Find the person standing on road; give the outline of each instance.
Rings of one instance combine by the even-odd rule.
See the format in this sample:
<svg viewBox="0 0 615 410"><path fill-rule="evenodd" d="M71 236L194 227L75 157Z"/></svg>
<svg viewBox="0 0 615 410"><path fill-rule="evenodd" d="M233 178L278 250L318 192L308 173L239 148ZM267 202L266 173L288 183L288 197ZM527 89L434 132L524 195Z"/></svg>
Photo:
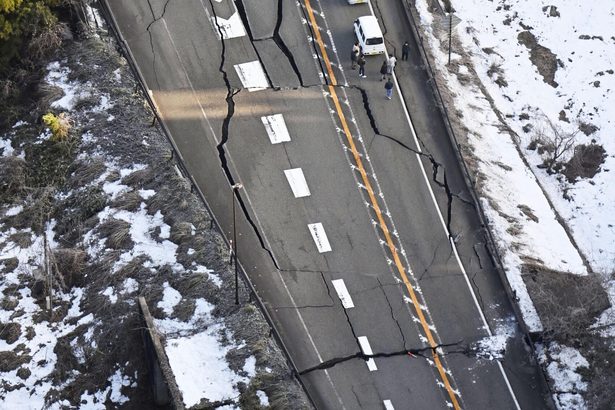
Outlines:
<svg viewBox="0 0 615 410"><path fill-rule="evenodd" d="M408 41L407 41L403 44L402 49L402 59L403 61L407 61L408 59L409 51L410 47Z"/></svg>
<svg viewBox="0 0 615 410"><path fill-rule="evenodd" d="M358 60L359 70L359 76L363 78L366 78L365 71L365 67L366 61L364 55L361 53Z"/></svg>
<svg viewBox="0 0 615 410"><path fill-rule="evenodd" d="M392 75L396 64L396 60L395 56L392 55L387 61L387 73L389 76Z"/></svg>
<svg viewBox="0 0 615 410"><path fill-rule="evenodd" d="M386 97L389 101L392 97L393 93L393 87L394 85L391 78L389 77L384 87L386 92Z"/></svg>
<svg viewBox="0 0 615 410"><path fill-rule="evenodd" d="M386 58L385 58L380 69L381 78L380 81L382 81L385 79L388 72L388 62Z"/></svg>
<svg viewBox="0 0 615 410"><path fill-rule="evenodd" d="M351 67L353 70L356 69L357 62L359 58L360 51L360 47L358 42L355 42L352 48L351 60L352 62L352 67Z"/></svg>

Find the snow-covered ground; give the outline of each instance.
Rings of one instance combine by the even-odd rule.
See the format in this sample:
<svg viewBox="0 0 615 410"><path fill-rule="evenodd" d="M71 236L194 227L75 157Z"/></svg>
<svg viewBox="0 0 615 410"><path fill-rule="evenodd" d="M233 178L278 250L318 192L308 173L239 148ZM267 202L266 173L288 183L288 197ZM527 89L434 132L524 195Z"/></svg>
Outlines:
<svg viewBox="0 0 615 410"><path fill-rule="evenodd" d="M613 307L615 303L615 186L610 171L615 164L615 139L612 134L615 103L612 91L615 86L615 2L608 0L588 2L581 0L554 1L536 0L509 0L495 1L473 0L451 1L456 16L462 20L454 30L464 51L453 52L451 67L447 67L447 47L439 19L431 13L426 0L417 0L416 5L427 42L438 72L451 92L454 106L462 116L463 125L468 128L467 141L477 163L476 171L484 177L479 194L497 244L508 279L517 296L526 323L531 331L541 331L543 326L522 278L524 264L533 262L550 270L579 275L588 275L587 265L601 279ZM547 173L540 165L544 160L537 151L528 148L538 129L548 129L549 122L565 133L576 133L576 144L601 145L607 154L598 172L593 178L578 178L571 182L564 175ZM579 352L569 347L553 344L541 350L540 358L559 393L553 398L561 409L584 409L585 403L580 395L587 387L576 372L577 368L590 366ZM604 312L596 324L604 336L614 336L615 311L612 307ZM482 85L466 79L476 74ZM572 150L560 159L564 163L571 158ZM502 125L509 127L512 133L504 131ZM580 125L586 132L578 132Z"/></svg>

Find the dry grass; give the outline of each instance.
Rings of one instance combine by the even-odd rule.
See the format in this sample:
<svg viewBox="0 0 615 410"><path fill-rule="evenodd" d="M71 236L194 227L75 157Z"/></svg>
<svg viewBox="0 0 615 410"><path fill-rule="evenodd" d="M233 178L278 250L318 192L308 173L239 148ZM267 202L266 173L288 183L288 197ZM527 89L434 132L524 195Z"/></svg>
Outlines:
<svg viewBox="0 0 615 410"><path fill-rule="evenodd" d="M130 191L125 193L120 196L114 201L111 204L114 208L133 212L138 210L143 200L140 194L136 191Z"/></svg>
<svg viewBox="0 0 615 410"><path fill-rule="evenodd" d="M92 161L83 161L73 164L74 171L70 179L70 185L75 188L82 187L92 182L101 176L106 169L106 165L102 159L98 158Z"/></svg>
<svg viewBox="0 0 615 410"><path fill-rule="evenodd" d="M188 222L181 222L173 224L171 227L170 232L170 240L176 244L180 245L186 242L193 240L194 236L192 233L192 224Z"/></svg>
<svg viewBox="0 0 615 410"><path fill-rule="evenodd" d="M140 170L134 172L127 176L123 178L122 182L127 185L133 187L139 188L143 188L153 181L156 175L151 167L147 167L147 168Z"/></svg>
<svg viewBox="0 0 615 410"><path fill-rule="evenodd" d="M4 202L8 202L13 198L21 196L25 190L26 186L26 163L24 159L14 156L2 156L0 159L0 175L3 175L0 179L0 199Z"/></svg>
<svg viewBox="0 0 615 410"><path fill-rule="evenodd" d="M107 237L106 245L112 249L119 250L119 249L128 250L134 246L134 243L131 238L130 231L131 225L127 222L116 219L111 219L99 225L98 230L102 237Z"/></svg>
<svg viewBox="0 0 615 410"><path fill-rule="evenodd" d="M66 284L69 288L82 286L84 285L83 280L84 273L86 266L86 260L87 256L86 252L81 249L71 248L55 249L53 252L57 268L64 279Z"/></svg>

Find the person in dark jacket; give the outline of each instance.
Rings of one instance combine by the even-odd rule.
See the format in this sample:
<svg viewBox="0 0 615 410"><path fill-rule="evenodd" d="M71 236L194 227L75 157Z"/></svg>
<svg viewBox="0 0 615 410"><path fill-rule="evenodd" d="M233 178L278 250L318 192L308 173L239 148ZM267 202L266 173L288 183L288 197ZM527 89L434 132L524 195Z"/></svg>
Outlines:
<svg viewBox="0 0 615 410"><path fill-rule="evenodd" d="M408 56L410 48L409 44L407 41L403 44L402 49L402 60L404 61L408 60Z"/></svg>
<svg viewBox="0 0 615 410"><path fill-rule="evenodd" d="M383 81L386 77L387 71L387 59L385 58L380 69L381 78L380 81Z"/></svg>
<svg viewBox="0 0 615 410"><path fill-rule="evenodd" d="M359 68L359 76L363 78L366 78L365 71L365 66L366 62L365 58L363 54L360 54L358 62Z"/></svg>
<svg viewBox="0 0 615 410"><path fill-rule="evenodd" d="M389 77L384 87L386 92L386 98L390 100L392 97L393 91L393 87L394 85L391 78Z"/></svg>

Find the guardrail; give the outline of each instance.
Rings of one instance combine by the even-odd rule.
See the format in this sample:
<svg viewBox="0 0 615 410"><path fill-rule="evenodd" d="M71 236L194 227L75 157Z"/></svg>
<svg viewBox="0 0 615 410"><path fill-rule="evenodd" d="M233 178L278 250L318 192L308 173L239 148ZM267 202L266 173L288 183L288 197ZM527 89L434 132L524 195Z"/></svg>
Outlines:
<svg viewBox="0 0 615 410"><path fill-rule="evenodd" d="M171 145L181 172L190 181L191 189L196 191L207 211L217 230L222 237L226 245L230 248L230 243L201 190L192 175L189 171L181 154L173 139L169 130L166 125L161 119L158 109L149 92L142 73L135 62L134 57L127 43L121 34L114 16L106 0L99 0L104 17L114 36L117 41L119 48L119 52L125 57L135 76L143 94L162 129L167 140ZM306 396L313 408L316 408L315 402L304 383L299 375L299 371L287 348L274 324L273 320L251 281L240 263L238 263L243 281L249 288L251 300L255 300L266 321L271 329L271 334L280 348L290 366L294 377L302 388Z"/></svg>

